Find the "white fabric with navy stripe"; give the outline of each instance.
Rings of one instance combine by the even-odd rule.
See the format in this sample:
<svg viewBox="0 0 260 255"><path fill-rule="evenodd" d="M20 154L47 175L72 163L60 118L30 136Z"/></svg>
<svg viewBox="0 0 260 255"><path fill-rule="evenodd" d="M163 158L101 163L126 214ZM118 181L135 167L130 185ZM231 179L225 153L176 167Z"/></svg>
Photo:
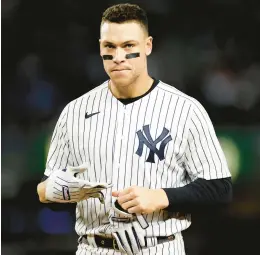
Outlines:
<svg viewBox="0 0 260 255"><path fill-rule="evenodd" d="M149 93L143 97L129 104L125 105L113 96L108 87L108 80L106 82L68 104L62 112L56 125L52 138L45 171L45 175L49 176L54 169L64 169L67 165L76 166L86 162L88 168L86 172L78 175L79 178L94 182L104 182L113 184L113 190L119 190L134 185L142 186L153 189L160 188L171 188L182 187L199 178L203 178L207 180L230 177L226 160L222 151L209 116L199 102L169 85L159 81L157 86ZM113 216L111 188L104 191L105 201L104 206L96 199L92 198L78 203L76 211L76 223L75 230L79 236L99 234ZM176 214L162 210L145 216L150 226L146 230L146 237L167 236L178 233L188 228L192 222L189 213L180 219ZM176 248L176 244L162 244L161 247L171 246ZM175 252L170 254L183 254Z"/></svg>

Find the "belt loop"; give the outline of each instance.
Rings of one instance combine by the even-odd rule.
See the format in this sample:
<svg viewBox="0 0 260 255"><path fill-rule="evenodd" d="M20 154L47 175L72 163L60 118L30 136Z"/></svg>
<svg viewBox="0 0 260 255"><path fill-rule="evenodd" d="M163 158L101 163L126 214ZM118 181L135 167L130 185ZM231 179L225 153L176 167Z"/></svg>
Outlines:
<svg viewBox="0 0 260 255"><path fill-rule="evenodd" d="M93 247L97 248L97 245L95 241L94 235L87 235L87 238L86 238L89 245L93 246Z"/></svg>
<svg viewBox="0 0 260 255"><path fill-rule="evenodd" d="M147 248L150 247L156 246L158 243L158 241L156 237L147 237L145 238L146 240L146 246Z"/></svg>
<svg viewBox="0 0 260 255"><path fill-rule="evenodd" d="M78 241L78 245L79 244L82 242L83 236L79 236L77 243Z"/></svg>

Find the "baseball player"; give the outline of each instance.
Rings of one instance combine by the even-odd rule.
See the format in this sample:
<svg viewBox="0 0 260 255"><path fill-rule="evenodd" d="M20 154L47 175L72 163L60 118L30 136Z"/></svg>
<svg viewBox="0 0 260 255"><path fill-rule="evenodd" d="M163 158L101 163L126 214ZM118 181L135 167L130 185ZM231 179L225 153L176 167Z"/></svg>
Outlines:
<svg viewBox="0 0 260 255"><path fill-rule="evenodd" d="M110 79L99 86L68 104L61 113L55 128L51 142L43 180L37 187L40 201L46 203L76 203L76 222L75 229L79 237L77 254L164 254L184 255L185 251L182 232L191 225L191 213L196 208L231 202L232 195L231 177L227 164L208 114L199 102L169 85L148 75L147 58L152 52L153 39L149 34L146 12L137 5L127 4L118 4L110 7L103 13L100 30L100 54L103 60L104 68Z"/></svg>

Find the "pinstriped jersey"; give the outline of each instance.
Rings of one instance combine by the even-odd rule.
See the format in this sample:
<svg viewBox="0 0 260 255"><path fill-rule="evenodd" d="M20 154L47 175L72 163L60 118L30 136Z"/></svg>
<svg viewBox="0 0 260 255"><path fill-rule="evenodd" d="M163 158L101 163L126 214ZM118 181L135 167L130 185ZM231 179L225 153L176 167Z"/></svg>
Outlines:
<svg viewBox="0 0 260 255"><path fill-rule="evenodd" d="M78 235L95 234L103 233L109 224L113 211L111 207L113 199L111 195L112 190L121 190L134 185L155 189L160 188L175 188L184 186L198 178L211 179L225 178L230 176L226 160L217 138L211 121L205 110L199 102L160 80L157 86L149 93L141 98L126 105L113 96L106 82L68 104L62 112L55 127L51 142L46 165L45 175L49 176L53 170L64 169L67 165L76 166L87 162L88 170L77 177L91 181L112 183L114 187L104 191L105 199L105 205L101 204L98 199L91 198L77 203L75 229ZM146 233L146 237L167 236L187 229L191 223L190 215L181 218L177 218L177 213L171 213L166 210L162 210L145 216L149 224Z"/></svg>

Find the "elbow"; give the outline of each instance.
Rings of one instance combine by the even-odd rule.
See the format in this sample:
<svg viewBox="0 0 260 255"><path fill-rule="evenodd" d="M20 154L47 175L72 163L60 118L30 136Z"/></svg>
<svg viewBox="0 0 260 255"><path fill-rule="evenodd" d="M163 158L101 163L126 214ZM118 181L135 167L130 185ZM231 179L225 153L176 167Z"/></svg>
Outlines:
<svg viewBox="0 0 260 255"><path fill-rule="evenodd" d="M224 192L222 193L223 195L222 194L221 204L228 205L231 203L232 203L233 199L233 189L231 180L225 180L224 187Z"/></svg>
<svg viewBox="0 0 260 255"><path fill-rule="evenodd" d="M233 200L233 187L231 178L227 179L226 183L225 187L226 185L227 194L226 199L228 204L232 202Z"/></svg>
<svg viewBox="0 0 260 255"><path fill-rule="evenodd" d="M230 186L227 193L226 198L226 203L228 204L232 203L233 199L233 189L231 184Z"/></svg>
<svg viewBox="0 0 260 255"><path fill-rule="evenodd" d="M217 206L228 206L233 200L233 190L231 178L224 178L222 179L217 179L213 181L211 181L213 185L211 186L213 193L212 191L211 202Z"/></svg>

